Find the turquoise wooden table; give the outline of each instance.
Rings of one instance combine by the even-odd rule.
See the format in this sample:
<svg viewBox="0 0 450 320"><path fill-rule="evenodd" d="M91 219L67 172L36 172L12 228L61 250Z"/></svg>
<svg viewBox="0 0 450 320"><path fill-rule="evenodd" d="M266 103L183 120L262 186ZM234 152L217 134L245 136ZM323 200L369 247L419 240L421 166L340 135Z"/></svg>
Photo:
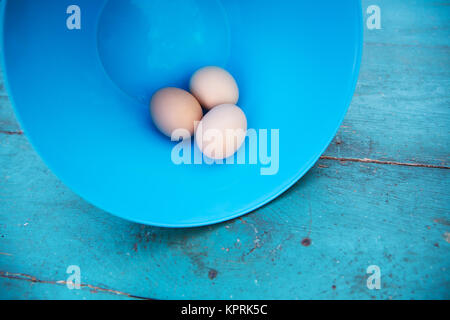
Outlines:
<svg viewBox="0 0 450 320"><path fill-rule="evenodd" d="M173 299L314 299L450 299L450 293L450 85L450 6L445 2L418 0L377 0L363 1L364 17L368 6L375 4L381 8L381 29L365 30L364 54L358 85L347 116L332 144L311 171L279 198L258 210L239 219L208 227L189 229L163 229L134 224L109 215L82 200L59 181L36 155L17 123L3 84L0 91L0 298L33 299L140 299L144 298ZM380 289L367 286L367 278L379 275L368 266L377 266L380 273ZM69 289L67 283L78 270L81 282L80 289Z"/></svg>

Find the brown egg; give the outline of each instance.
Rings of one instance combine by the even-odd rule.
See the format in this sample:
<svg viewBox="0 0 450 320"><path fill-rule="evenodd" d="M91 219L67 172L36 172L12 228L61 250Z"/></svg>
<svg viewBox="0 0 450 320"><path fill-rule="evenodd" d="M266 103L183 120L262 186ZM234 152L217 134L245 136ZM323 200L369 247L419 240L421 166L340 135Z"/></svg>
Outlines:
<svg viewBox="0 0 450 320"><path fill-rule="evenodd" d="M239 98L239 90L236 81L230 73L219 67L210 66L202 68L195 72L190 81L190 91L198 100L203 107L208 110L222 104L236 104Z"/></svg>
<svg viewBox="0 0 450 320"><path fill-rule="evenodd" d="M230 104L224 104L215 107L205 115L197 127L195 134L195 140L197 145L204 155L212 159L223 159L232 156L241 146L245 140L247 129L247 120L245 114L238 106Z"/></svg>
<svg viewBox="0 0 450 320"><path fill-rule="evenodd" d="M180 129L184 129L183 132L177 132L178 138L189 138L194 133L195 123L201 120L203 113L202 109L198 101L191 94L184 90L170 87L157 91L153 96L150 103L150 110L152 118L156 126L161 132L170 137L175 130Z"/></svg>

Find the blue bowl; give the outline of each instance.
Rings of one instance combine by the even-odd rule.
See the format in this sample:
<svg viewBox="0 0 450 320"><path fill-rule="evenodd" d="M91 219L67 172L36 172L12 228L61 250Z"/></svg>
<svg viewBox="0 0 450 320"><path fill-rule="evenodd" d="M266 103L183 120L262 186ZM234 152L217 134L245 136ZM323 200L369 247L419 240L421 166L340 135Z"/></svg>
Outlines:
<svg viewBox="0 0 450 320"><path fill-rule="evenodd" d="M51 169L62 181L89 202L119 217L145 224L170 227L193 227L220 222L248 213L280 195L309 170L330 143L344 117L355 89L362 51L362 14L360 1L238 0L76 0L78 8L70 7L71 2L56 0L14 0L2 2L3 32L3 64L10 96L22 127L35 148ZM187 88L190 75L198 68L207 65L222 66L234 75L240 87L241 95L238 105L246 112L249 128L256 129L258 141L265 141L262 128L268 130L269 151L278 131L279 150L272 149L273 162L269 163L258 153L256 164L248 160L241 164L176 164L171 157L176 144L161 135L152 125L147 102L156 89L166 86ZM239 154L252 148L248 139Z"/></svg>

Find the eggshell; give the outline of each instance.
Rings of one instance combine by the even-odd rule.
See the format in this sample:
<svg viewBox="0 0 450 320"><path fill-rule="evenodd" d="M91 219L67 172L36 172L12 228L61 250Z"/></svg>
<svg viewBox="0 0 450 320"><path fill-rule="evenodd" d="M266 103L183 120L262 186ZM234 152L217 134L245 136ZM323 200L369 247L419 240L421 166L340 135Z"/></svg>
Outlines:
<svg viewBox="0 0 450 320"><path fill-rule="evenodd" d="M150 110L152 118L156 126L161 132L170 137L175 129L186 129L185 133L180 135L182 139L189 138L194 132L194 126L196 121L200 121L203 115L202 109L198 101L191 94L184 90L170 87L157 91L153 96L150 103Z"/></svg>
<svg viewBox="0 0 450 320"><path fill-rule="evenodd" d="M236 104L239 98L239 90L236 81L230 73L219 67L210 66L200 69L194 73L190 81L190 91L198 100L203 107L208 110L216 106L223 104Z"/></svg>
<svg viewBox="0 0 450 320"><path fill-rule="evenodd" d="M204 116L196 129L195 136L195 140L197 145L204 155L212 159L223 159L232 156L241 146L245 140L247 128L247 120L245 114L238 106L230 104L223 104L215 107Z"/></svg>

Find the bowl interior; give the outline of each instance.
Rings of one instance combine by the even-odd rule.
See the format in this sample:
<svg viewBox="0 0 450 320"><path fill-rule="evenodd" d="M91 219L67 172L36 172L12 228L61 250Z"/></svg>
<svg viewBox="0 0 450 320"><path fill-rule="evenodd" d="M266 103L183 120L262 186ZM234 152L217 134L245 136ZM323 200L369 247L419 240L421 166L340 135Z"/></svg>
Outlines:
<svg viewBox="0 0 450 320"><path fill-rule="evenodd" d="M360 1L309 1L287 0L278 1L204 0L77 0L81 13L81 29L69 30L66 26L68 4L62 1L40 0L14 0L3 3L3 44L4 66L10 94L21 124L31 142L48 165L69 187L98 207L129 220L153 225L178 227L197 226L223 221L251 211L272 199L288 188L310 168L331 141L346 112L354 90L360 62L362 37ZM268 131L269 162L264 156L264 145L259 144L260 153L256 164L246 160L244 164L175 164L171 155L176 144L159 134L152 124L148 110L148 100L155 90L165 86L176 86L187 89L188 80L193 71L204 65L219 65L230 71L235 77L240 87L241 96L238 104L247 114L249 128L255 129L258 143L265 142L264 129ZM272 175L261 174L261 169L272 167ZM249 153L251 143L248 139L243 151Z"/></svg>

